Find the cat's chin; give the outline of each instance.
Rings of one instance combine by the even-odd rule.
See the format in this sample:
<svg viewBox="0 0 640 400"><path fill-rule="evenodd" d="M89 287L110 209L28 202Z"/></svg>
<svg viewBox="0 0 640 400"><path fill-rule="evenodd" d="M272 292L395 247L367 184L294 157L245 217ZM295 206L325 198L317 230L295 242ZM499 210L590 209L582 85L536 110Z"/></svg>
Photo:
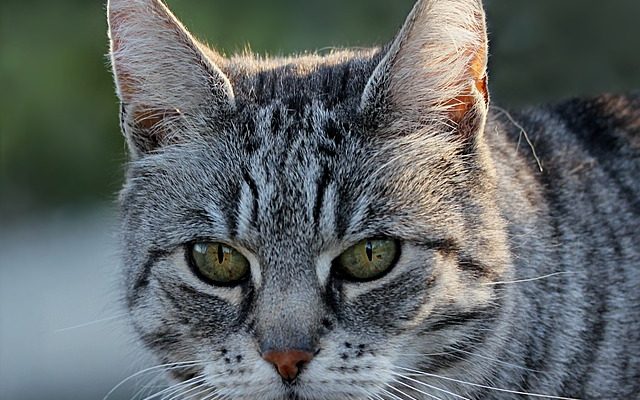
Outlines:
<svg viewBox="0 0 640 400"><path fill-rule="evenodd" d="M254 399L259 398L267 400L343 400L347 398L355 400L360 399L366 399L351 392L345 392L341 393L334 391L329 392L318 387L291 385L286 385L280 386L280 384L274 382L273 391L260 393L259 397L256 397L256 391L236 397L225 397L230 399L237 400Z"/></svg>

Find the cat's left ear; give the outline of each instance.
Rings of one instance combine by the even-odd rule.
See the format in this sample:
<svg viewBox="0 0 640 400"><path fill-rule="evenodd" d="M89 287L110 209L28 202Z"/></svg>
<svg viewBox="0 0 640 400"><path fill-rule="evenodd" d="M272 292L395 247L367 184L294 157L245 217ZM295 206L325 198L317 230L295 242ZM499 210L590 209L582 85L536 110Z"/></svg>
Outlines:
<svg viewBox="0 0 640 400"><path fill-rule="evenodd" d="M225 59L195 40L191 35L169 10L161 0L108 0L108 16L111 60L118 94L122 104L121 114L122 128L134 157L156 150L167 144L184 140L186 134L193 134L206 129L207 121L213 118L221 119L235 107L233 90L229 80L218 66Z"/></svg>
<svg viewBox="0 0 640 400"><path fill-rule="evenodd" d="M484 127L489 99L487 87L487 72L488 45L484 12L481 0L418 0L402 29L369 80L361 99L361 108L366 118L377 119L382 117L410 125L439 122L452 127L462 137L472 137Z"/></svg>

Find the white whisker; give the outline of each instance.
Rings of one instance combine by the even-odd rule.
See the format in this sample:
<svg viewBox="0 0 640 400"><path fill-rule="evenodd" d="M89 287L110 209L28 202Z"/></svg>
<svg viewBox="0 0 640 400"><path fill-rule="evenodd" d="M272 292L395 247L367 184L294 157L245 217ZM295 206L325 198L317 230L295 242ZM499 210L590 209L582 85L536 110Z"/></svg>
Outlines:
<svg viewBox="0 0 640 400"><path fill-rule="evenodd" d="M419 400L414 397L408 394L396 387L388 384L387 386L391 389L401 394L406 397L407 397L411 400ZM437 397L431 397L434 398L437 400L442 400Z"/></svg>
<svg viewBox="0 0 640 400"><path fill-rule="evenodd" d="M563 272L557 272L537 277L521 279L517 280L509 281L502 281L483 283L483 285L495 285L508 284L521 283L535 281L552 277L560 275L570 274L574 274L574 272L569 271L565 271Z"/></svg>
<svg viewBox="0 0 640 400"><path fill-rule="evenodd" d="M417 375L428 376L436 378L450 381L471 386L502 392L543 398L561 400L579 400L579 399L557 396L540 394L499 388L481 384L469 382L453 378L438 375L424 372L408 368L401 367L397 366L397 368L410 372Z"/></svg>
<svg viewBox="0 0 640 400"><path fill-rule="evenodd" d="M393 398L393 399L398 400L405 400L401 398L390 392L384 388L382 387L378 387L378 389L382 391ZM392 386L386 385L390 387Z"/></svg>
<svg viewBox="0 0 640 400"><path fill-rule="evenodd" d="M56 333L60 333L72 330L90 326L119 319L127 316L129 313L123 313L109 317L87 322L73 326L57 329L52 332Z"/></svg>
<svg viewBox="0 0 640 400"><path fill-rule="evenodd" d="M520 130L520 134L518 140L518 144L516 150L518 149L522 136L524 136L525 140L532 150L532 154L534 158L538 165L540 172L544 172L541 160L537 154L535 148L526 131L522 125L517 122L511 115L509 112L502 108L495 106L491 108L493 108L500 112L507 117L514 126Z"/></svg>
<svg viewBox="0 0 640 400"><path fill-rule="evenodd" d="M202 383L206 382L206 378L202 377L201 379L196 382L193 382L186 387L182 388L175 393L171 394L167 394L161 398L163 400L175 400L180 398L185 400L209 391L211 389L207 387L202 388ZM193 393L189 397L182 397L188 394L188 393ZM190 389L183 391L182 390L188 387L192 387ZM170 395L172 397L166 397ZM191 392L197 391L194 393Z"/></svg>
<svg viewBox="0 0 640 400"><path fill-rule="evenodd" d="M198 365L203 363L207 361L188 361L186 362L180 362L170 363L158 365L141 370L127 377L122 380L111 389L103 398L103 400L107 400L115 391L127 382L136 377L149 372L160 369L164 369L169 370Z"/></svg>
<svg viewBox="0 0 640 400"><path fill-rule="evenodd" d="M538 373L542 373L543 371L532 369L514 364L497 359L471 352L460 349L456 349L451 353L456 352L460 352L466 354L467 354L501 364L515 368Z"/></svg>
<svg viewBox="0 0 640 400"><path fill-rule="evenodd" d="M441 400L440 398L436 396L429 393L423 391L417 388L411 386L397 379L394 379L394 381L400 384L427 396L431 398ZM450 392L447 393L450 393L454 395L454 394Z"/></svg>
<svg viewBox="0 0 640 400"><path fill-rule="evenodd" d="M143 400L150 400L161 396L161 399L166 399L167 396L170 396L187 388L196 385L205 379L202 377L197 376L182 382L179 382L168 387L144 398Z"/></svg>
<svg viewBox="0 0 640 400"><path fill-rule="evenodd" d="M466 397L457 394L442 388L440 388L436 386L428 384L401 374L400 374L392 372L391 373L402 378L433 389L454 396L454 397L466 400L471 400ZM416 388L413 389L416 390L420 392L420 393L424 393L423 392ZM395 380L401 384L405 384L403 382Z"/></svg>
<svg viewBox="0 0 640 400"><path fill-rule="evenodd" d="M409 357L426 357L435 356L450 355L451 353L452 352L448 352L444 351L446 352L426 353L397 353L397 355ZM441 314L437 316L442 316ZM434 315L436 314L431 314Z"/></svg>
<svg viewBox="0 0 640 400"><path fill-rule="evenodd" d="M163 370L157 371L156 376L151 379L147 384L141 386L135 393L132 397L133 400L143 398L149 395L151 391L159 389L166 387L166 385L159 382L164 381L164 377L162 375L165 371Z"/></svg>
<svg viewBox="0 0 640 400"><path fill-rule="evenodd" d="M211 394L207 395L207 397L205 397L201 400L216 400L218 398L219 392L218 390L214 390Z"/></svg>

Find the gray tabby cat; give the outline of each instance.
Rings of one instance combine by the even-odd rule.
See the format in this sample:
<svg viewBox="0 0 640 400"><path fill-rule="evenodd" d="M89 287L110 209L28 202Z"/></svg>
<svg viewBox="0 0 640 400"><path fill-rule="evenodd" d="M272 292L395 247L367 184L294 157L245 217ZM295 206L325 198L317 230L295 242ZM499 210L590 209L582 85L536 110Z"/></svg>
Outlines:
<svg viewBox="0 0 640 400"><path fill-rule="evenodd" d="M486 18L480 0L419 0L397 38L386 48L287 58L263 58L249 54L226 58L193 39L160 0L111 0L108 6L112 65L121 106L121 124L132 154L121 199L127 305L137 334L164 365L175 384L153 398L301 400L360 399L496 399L539 398L638 399L640 388L640 96L609 96L571 101L515 114L488 107Z"/></svg>

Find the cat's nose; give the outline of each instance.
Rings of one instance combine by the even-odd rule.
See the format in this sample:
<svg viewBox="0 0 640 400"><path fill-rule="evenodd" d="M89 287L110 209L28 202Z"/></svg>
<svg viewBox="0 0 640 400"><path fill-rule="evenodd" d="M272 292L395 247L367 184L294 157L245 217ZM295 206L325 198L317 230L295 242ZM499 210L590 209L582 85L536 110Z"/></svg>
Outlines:
<svg viewBox="0 0 640 400"><path fill-rule="evenodd" d="M289 350L285 351L268 351L262 355L263 359L273 364L282 378L288 382L293 382L300 372L300 371L306 364L310 362L313 357L313 354L309 352L298 350Z"/></svg>

